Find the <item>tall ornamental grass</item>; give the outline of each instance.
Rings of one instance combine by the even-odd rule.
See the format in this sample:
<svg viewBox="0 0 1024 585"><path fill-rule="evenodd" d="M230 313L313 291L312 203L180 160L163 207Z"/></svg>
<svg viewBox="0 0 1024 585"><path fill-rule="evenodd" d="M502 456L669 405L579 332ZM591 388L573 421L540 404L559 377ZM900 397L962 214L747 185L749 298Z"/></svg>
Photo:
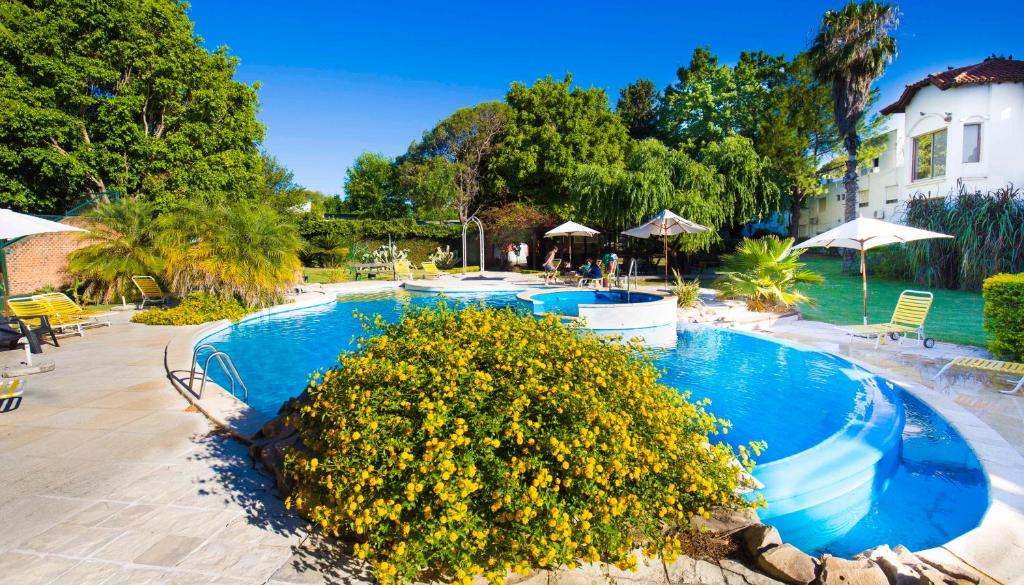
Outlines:
<svg viewBox="0 0 1024 585"><path fill-rule="evenodd" d="M914 195L904 205L904 222L911 226L952 235L952 239L925 240L872 252L876 257L876 271L885 276L911 279L924 286L980 291L985 278L998 273L1015 273L1024 271L1024 191L1012 184L989 192L971 191L961 182L947 197L930 198L923 194Z"/></svg>

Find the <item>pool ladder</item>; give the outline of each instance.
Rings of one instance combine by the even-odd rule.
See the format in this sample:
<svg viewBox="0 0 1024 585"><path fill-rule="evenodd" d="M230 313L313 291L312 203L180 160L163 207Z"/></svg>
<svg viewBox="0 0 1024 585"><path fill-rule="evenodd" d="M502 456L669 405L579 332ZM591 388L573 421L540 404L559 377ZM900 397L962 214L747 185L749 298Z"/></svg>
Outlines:
<svg viewBox="0 0 1024 585"><path fill-rule="evenodd" d="M237 396L236 391L236 384L241 387L243 401L248 403L248 391L229 355L225 352L219 350L212 344L206 343L198 346L194 349L189 380L187 387L198 399L202 398L204 388L208 378L210 361L216 358L221 367L228 376L231 382L230 391L233 396ZM194 383L196 378L199 353L205 349L212 351L204 362L200 387L197 394L194 390Z"/></svg>
<svg viewBox="0 0 1024 585"><path fill-rule="evenodd" d="M638 272L636 259L631 259L630 265L626 277L626 293L627 303L630 303L630 295L631 287L630 282L632 278L633 283L632 287L635 288L638 284Z"/></svg>

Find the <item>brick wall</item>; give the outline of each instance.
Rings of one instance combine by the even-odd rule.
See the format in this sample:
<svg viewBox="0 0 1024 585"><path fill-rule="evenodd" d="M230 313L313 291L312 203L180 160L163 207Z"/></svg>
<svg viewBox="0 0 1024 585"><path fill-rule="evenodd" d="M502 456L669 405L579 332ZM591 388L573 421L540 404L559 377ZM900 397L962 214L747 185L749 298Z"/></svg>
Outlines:
<svg viewBox="0 0 1024 585"><path fill-rule="evenodd" d="M24 238L7 247L7 263L12 295L27 294L45 287L60 287L70 284L73 278L67 269L67 257L71 252L87 245L80 237L79 233L63 233L40 234ZM80 217L68 217L61 222L76 227L84 227L88 221Z"/></svg>

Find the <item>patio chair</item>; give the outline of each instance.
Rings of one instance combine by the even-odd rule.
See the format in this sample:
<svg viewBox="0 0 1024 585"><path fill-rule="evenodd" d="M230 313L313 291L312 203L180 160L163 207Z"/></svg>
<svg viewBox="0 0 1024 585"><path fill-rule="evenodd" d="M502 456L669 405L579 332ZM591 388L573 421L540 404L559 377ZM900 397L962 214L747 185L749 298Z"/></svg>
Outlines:
<svg viewBox="0 0 1024 585"><path fill-rule="evenodd" d="M22 321L16 318L4 317L0 317L0 349L5 349L12 350L18 348L20 340L24 338L33 354L38 354L42 353L39 339L35 331ZM11 325L18 326L17 331ZM56 345L55 336L53 340Z"/></svg>
<svg viewBox="0 0 1024 585"><path fill-rule="evenodd" d="M445 273L438 269L435 263L430 261L426 261L421 264L421 267L424 273L424 277L431 279L443 277Z"/></svg>
<svg viewBox="0 0 1024 585"><path fill-rule="evenodd" d="M876 348L880 344L884 336L888 335L891 339L900 343L910 335L915 335L917 342L927 348L934 347L934 340L925 336L924 325L933 300L933 294L926 291L904 290L900 296L891 319L889 323L844 326L840 327L852 336L869 337L876 337Z"/></svg>
<svg viewBox="0 0 1024 585"><path fill-rule="evenodd" d="M111 326L111 322L107 320L100 320L110 312L98 312L84 308L63 293L46 293L39 295L34 295L33 298L43 301L50 306L57 320L58 325L62 322L82 322L82 326L87 325L102 325ZM54 321L54 317L50 317L51 323Z"/></svg>
<svg viewBox="0 0 1024 585"><path fill-rule="evenodd" d="M56 341L55 330L65 331L73 328L77 334L83 335L82 326L90 322L85 319L72 317L64 318L57 314L51 305L44 300L34 297L8 298L8 306L13 314L34 331L38 334L49 334L55 346L59 346Z"/></svg>
<svg viewBox="0 0 1024 585"><path fill-rule="evenodd" d="M403 278L414 279L411 262L404 260L402 261L396 261L393 266L394 276L394 280L402 280Z"/></svg>
<svg viewBox="0 0 1024 585"><path fill-rule="evenodd" d="M137 306L140 310L148 303L161 306L166 306L169 297L162 289L157 282L152 276L140 275L130 277L132 281L141 293L141 299Z"/></svg>
<svg viewBox="0 0 1024 585"><path fill-rule="evenodd" d="M0 413L4 413L12 411L18 408L21 403L24 390L26 383L23 379L16 378L11 380L5 380L0 383Z"/></svg>
<svg viewBox="0 0 1024 585"><path fill-rule="evenodd" d="M1014 386L1011 390L1001 390L1000 393L1011 395L1016 394L1024 388L1024 363L1001 361L981 358L963 357L957 357L940 369L933 379L936 380L951 367L955 367L980 370L1010 375L1014 377L1021 376Z"/></svg>

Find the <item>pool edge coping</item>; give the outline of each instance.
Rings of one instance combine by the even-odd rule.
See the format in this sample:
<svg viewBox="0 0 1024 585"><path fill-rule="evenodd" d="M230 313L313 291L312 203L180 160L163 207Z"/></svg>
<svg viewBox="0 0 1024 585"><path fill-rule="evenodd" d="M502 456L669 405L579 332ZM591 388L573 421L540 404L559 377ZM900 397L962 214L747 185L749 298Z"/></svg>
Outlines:
<svg viewBox="0 0 1024 585"><path fill-rule="evenodd" d="M178 333L165 346L164 363L167 376L175 390L191 405L217 426L246 444L251 444L254 435L273 418L257 411L212 380L207 382L202 400L189 390L183 380L190 374L195 347L203 340L233 326L279 314L321 306L336 302L337 296L393 290L402 287L402 282L384 281L370 286L353 287L335 286L304 292L292 301L265 308L245 316L237 322L221 320L205 324L195 329Z"/></svg>

